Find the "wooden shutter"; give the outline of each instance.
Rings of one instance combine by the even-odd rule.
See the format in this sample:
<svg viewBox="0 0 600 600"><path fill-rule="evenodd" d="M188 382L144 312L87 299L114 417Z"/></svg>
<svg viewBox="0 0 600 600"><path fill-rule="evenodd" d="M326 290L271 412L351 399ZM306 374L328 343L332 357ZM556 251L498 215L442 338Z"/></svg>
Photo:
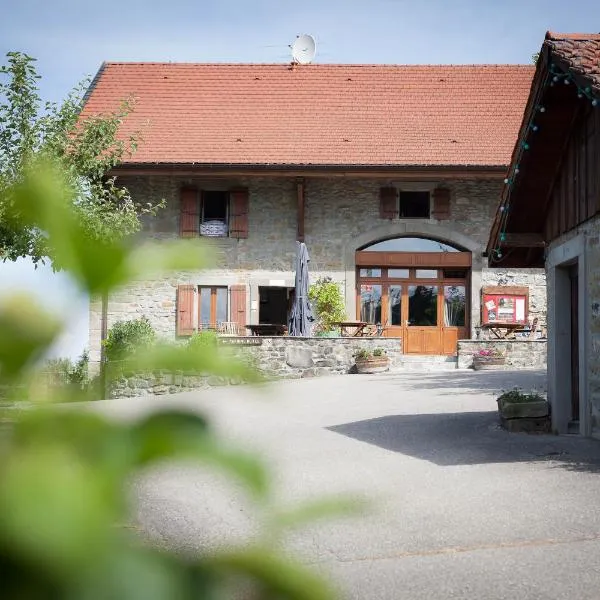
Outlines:
<svg viewBox="0 0 600 600"><path fill-rule="evenodd" d="M450 219L450 190L445 188L436 188L433 192L433 217L439 220L445 220Z"/></svg>
<svg viewBox="0 0 600 600"><path fill-rule="evenodd" d="M249 201L248 189L235 190L230 192L230 237L237 238L248 238L248 223Z"/></svg>
<svg viewBox="0 0 600 600"><path fill-rule="evenodd" d="M192 285L179 285L177 289L177 326L176 330L178 336L191 336L194 332L194 306L195 302L196 286Z"/></svg>
<svg viewBox="0 0 600 600"><path fill-rule="evenodd" d="M194 188L182 188L180 192L180 233L181 237L197 237L199 233L199 207L198 190Z"/></svg>
<svg viewBox="0 0 600 600"><path fill-rule="evenodd" d="M398 217L398 206L396 189L393 187L382 187L380 190L380 218L391 220Z"/></svg>
<svg viewBox="0 0 600 600"><path fill-rule="evenodd" d="M230 289L230 320L238 325L239 335L246 335L247 331L245 327L247 323L246 312L246 285L232 285Z"/></svg>

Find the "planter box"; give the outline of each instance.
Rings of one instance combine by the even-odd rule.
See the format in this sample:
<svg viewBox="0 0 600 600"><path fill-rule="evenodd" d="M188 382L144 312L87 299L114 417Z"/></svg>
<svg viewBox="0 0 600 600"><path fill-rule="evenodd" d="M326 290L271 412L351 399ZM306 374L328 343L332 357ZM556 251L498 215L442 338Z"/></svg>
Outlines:
<svg viewBox="0 0 600 600"><path fill-rule="evenodd" d="M489 357L473 356L473 368L476 370L500 370L504 368L505 364L505 357Z"/></svg>
<svg viewBox="0 0 600 600"><path fill-rule="evenodd" d="M387 371L389 368L389 361L388 357L375 357L370 359L362 360L356 360L356 365L357 373L362 374L371 374L383 372Z"/></svg>
<svg viewBox="0 0 600 600"><path fill-rule="evenodd" d="M498 400L498 407L501 425L510 432L521 433L548 433L551 429L550 408L549 403L545 400L537 400L529 402L516 402L502 401Z"/></svg>

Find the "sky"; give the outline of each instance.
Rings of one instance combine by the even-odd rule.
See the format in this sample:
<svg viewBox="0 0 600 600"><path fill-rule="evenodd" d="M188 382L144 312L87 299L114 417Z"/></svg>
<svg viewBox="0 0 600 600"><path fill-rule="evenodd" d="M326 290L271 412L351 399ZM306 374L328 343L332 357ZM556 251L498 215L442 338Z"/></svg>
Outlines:
<svg viewBox="0 0 600 600"><path fill-rule="evenodd" d="M147 0L0 0L0 56L11 50L23 51L38 59L41 95L44 100L59 101L80 81L95 74L103 61L255 62L284 63L290 60L290 45L298 34L308 33L316 37L316 63L384 63L419 64L530 63L532 54L538 51L547 30L562 32L600 32L600 3L593 0L374 0L252 0L170 0L166 3ZM14 265L0 264L0 294L5 294L16 288L29 289L49 300L57 312L68 316L69 329L54 353L75 358L87 343L86 303L64 276L54 276L48 268L34 270L26 260Z"/></svg>

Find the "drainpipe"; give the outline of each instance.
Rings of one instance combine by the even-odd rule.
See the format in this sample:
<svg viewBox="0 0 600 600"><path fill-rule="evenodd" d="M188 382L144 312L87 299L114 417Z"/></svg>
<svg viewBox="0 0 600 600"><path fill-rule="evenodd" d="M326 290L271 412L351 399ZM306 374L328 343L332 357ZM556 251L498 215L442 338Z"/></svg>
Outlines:
<svg viewBox="0 0 600 600"><path fill-rule="evenodd" d="M106 400L107 394L107 374L105 348L105 341L107 338L107 324L108 302L108 294L103 291L101 302L102 302L101 315L101 337L100 360L100 377L102 393L102 398Z"/></svg>

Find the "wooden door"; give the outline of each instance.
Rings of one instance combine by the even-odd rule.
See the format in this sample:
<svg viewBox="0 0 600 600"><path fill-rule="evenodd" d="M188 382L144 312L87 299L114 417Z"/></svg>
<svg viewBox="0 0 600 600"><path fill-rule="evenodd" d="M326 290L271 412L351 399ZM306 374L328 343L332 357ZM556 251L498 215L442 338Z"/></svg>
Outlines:
<svg viewBox="0 0 600 600"><path fill-rule="evenodd" d="M455 355L457 351L457 341L468 337L468 288L466 279L449 278L448 272L440 269L371 268L359 270L357 297L357 318L363 321L383 325L386 337L401 338L403 352L408 354Z"/></svg>
<svg viewBox="0 0 600 600"><path fill-rule="evenodd" d="M412 281L406 286L405 321L406 333L404 339L404 352L408 354L442 354L442 342L440 316L440 286L434 283Z"/></svg>

